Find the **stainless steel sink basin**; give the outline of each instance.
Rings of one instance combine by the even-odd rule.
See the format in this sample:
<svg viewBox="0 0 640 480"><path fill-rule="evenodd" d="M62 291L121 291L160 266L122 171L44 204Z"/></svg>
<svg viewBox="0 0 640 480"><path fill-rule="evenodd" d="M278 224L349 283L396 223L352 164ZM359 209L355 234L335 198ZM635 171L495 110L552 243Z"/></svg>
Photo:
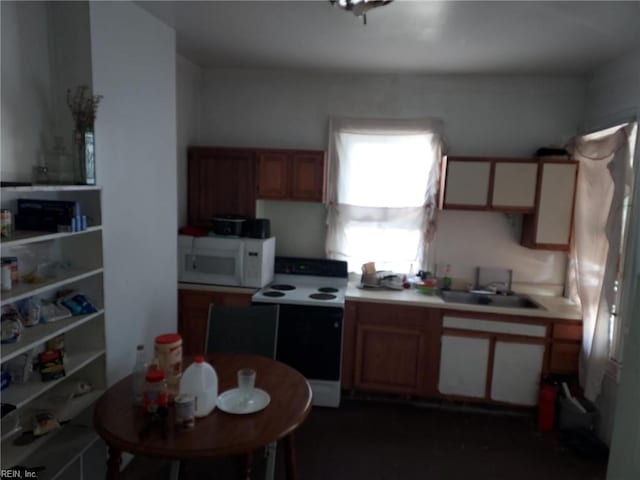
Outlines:
<svg viewBox="0 0 640 480"><path fill-rule="evenodd" d="M525 295L514 294L504 295L492 294L492 295L473 293L467 291L445 290L440 292L440 295L445 302L450 303L458 303L476 305L482 305L498 307L513 308L544 309L544 308Z"/></svg>

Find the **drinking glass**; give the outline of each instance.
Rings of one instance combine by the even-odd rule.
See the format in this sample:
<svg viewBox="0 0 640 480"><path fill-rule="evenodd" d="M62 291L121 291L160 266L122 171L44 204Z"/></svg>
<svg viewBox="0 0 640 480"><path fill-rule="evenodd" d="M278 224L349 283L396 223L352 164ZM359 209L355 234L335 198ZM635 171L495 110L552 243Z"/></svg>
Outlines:
<svg viewBox="0 0 640 480"><path fill-rule="evenodd" d="M242 402L247 403L251 400L253 393L255 383L256 373L255 369L248 368L244 368L237 371L238 387L240 396Z"/></svg>

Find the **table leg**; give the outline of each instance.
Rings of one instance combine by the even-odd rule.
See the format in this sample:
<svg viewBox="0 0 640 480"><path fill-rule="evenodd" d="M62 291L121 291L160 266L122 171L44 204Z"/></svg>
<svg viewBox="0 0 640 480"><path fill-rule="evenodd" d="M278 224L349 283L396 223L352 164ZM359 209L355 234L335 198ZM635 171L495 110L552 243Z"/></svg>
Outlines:
<svg viewBox="0 0 640 480"><path fill-rule="evenodd" d="M286 476L287 480L297 480L296 463L296 457L294 443L294 436L293 432L284 438L284 442L286 462Z"/></svg>
<svg viewBox="0 0 640 480"><path fill-rule="evenodd" d="M120 469L122 461L121 452L113 447L108 447L107 472L107 480L117 480L120 475Z"/></svg>

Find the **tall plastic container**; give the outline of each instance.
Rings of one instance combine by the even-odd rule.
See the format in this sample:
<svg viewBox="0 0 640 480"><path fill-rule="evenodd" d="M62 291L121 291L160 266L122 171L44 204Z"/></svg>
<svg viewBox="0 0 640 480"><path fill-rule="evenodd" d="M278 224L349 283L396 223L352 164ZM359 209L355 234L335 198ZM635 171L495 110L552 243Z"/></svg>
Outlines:
<svg viewBox="0 0 640 480"><path fill-rule="evenodd" d="M215 370L212 365L205 361L203 356L197 356L194 361L182 374L180 382L180 395L185 394L194 396L195 402L195 416L199 418L207 415L211 413L215 407L218 394L218 378Z"/></svg>

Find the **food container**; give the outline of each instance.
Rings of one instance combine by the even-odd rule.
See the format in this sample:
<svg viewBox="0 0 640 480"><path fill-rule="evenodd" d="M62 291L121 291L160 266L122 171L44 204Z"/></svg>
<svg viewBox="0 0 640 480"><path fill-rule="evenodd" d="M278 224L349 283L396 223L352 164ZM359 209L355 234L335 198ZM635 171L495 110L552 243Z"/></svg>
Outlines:
<svg viewBox="0 0 640 480"><path fill-rule="evenodd" d="M159 335L155 340L154 351L155 362L158 368L165 373L169 391L171 398L175 397L178 393L181 375L182 375L182 337L176 333Z"/></svg>
<svg viewBox="0 0 640 480"><path fill-rule="evenodd" d="M181 394L176 397L174 401L175 407L175 425L178 430L189 430L193 428L195 424L195 397L191 395Z"/></svg>
<svg viewBox="0 0 640 480"><path fill-rule="evenodd" d="M0 237L4 239L11 238L13 231L13 219L11 210L3 209L0 212Z"/></svg>
<svg viewBox="0 0 640 480"><path fill-rule="evenodd" d="M213 228L212 228L214 235L235 236L240 236L243 234L244 224L247 218L237 215L217 215L212 220Z"/></svg>
<svg viewBox="0 0 640 480"><path fill-rule="evenodd" d="M422 282L423 283L416 284L416 287L417 291L423 294L428 295L434 295L435 293L436 287L436 283L437 283L435 279L427 279Z"/></svg>

